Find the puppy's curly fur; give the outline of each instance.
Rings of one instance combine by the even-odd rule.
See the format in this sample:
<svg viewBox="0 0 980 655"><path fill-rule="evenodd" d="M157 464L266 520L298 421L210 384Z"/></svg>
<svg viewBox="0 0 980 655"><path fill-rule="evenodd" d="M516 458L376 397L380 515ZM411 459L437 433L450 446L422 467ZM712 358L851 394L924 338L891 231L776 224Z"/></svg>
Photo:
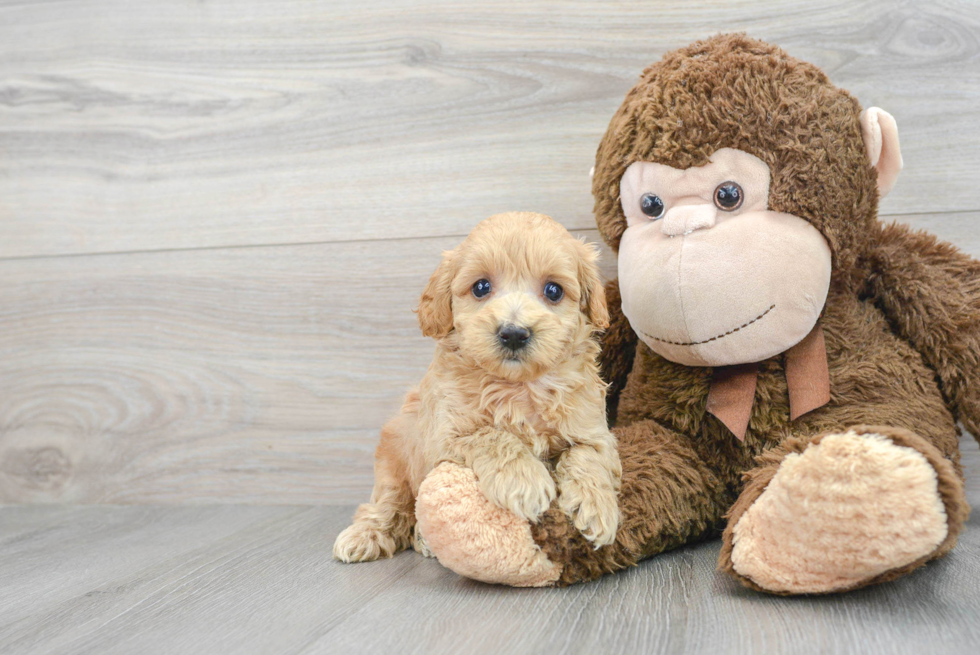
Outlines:
<svg viewBox="0 0 980 655"><path fill-rule="evenodd" d="M337 537L333 556L348 563L388 557L414 543L422 553L425 545L413 538L415 496L425 475L443 460L472 468L487 499L533 523L556 499L578 529L597 547L612 543L619 523L618 496L622 466L605 417L605 389L596 364L599 348L593 333L607 327L609 319L594 249L576 239L551 218L530 212L495 215L479 224L459 247L446 253L422 295L418 313L423 333L438 340L435 357L418 388L409 392L400 413L383 427L375 461L375 483L370 503L359 506L352 525ZM507 326L525 329L531 334L521 348L507 348L500 331ZM556 302L543 292L549 282L560 286L564 295ZM489 281L490 292L479 298L472 289L479 280Z"/></svg>

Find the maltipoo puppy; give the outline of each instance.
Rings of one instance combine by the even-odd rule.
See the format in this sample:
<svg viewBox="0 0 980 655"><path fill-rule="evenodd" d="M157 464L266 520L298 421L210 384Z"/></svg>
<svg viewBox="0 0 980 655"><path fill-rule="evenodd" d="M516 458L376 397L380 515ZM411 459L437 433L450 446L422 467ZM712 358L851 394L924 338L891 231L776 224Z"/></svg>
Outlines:
<svg viewBox="0 0 980 655"><path fill-rule="evenodd" d="M413 543L415 497L423 478L445 460L472 468L488 500L533 523L555 500L596 548L613 542L619 521L617 494L620 487L621 463L605 417L605 390L596 362L599 349L594 333L608 326L608 315L594 249L571 236L558 222L537 213L505 213L484 220L456 249L446 252L423 293L418 311L422 332L438 341L434 358L419 387L409 392L400 413L383 427L375 458L375 482L370 502L357 508L353 524L337 536L333 556L347 563L389 557ZM424 553L424 546L415 538L415 546Z"/></svg>

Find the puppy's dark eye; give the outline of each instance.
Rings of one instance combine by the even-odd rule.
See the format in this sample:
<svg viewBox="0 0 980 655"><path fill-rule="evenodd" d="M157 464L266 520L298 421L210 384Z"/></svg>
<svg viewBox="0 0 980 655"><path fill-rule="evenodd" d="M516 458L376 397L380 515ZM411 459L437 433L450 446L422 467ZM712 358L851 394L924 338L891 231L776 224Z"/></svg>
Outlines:
<svg viewBox="0 0 980 655"><path fill-rule="evenodd" d="M642 212L649 217L654 219L658 219L662 217L665 210L665 206L662 200L655 194L649 193L643 195L640 200L640 207Z"/></svg>
<svg viewBox="0 0 980 655"><path fill-rule="evenodd" d="M743 190L737 183L731 182L724 182L716 188L714 200L717 207L725 211L733 211L742 205L744 198Z"/></svg>
<svg viewBox="0 0 980 655"><path fill-rule="evenodd" d="M491 284L489 280L485 279L481 279L473 284L472 291L473 295L477 298L482 298L488 295L491 290Z"/></svg>
<svg viewBox="0 0 980 655"><path fill-rule="evenodd" d="M546 298L552 302L556 303L560 301L564 294L562 287L556 283L552 282L549 282L545 284L543 292Z"/></svg>

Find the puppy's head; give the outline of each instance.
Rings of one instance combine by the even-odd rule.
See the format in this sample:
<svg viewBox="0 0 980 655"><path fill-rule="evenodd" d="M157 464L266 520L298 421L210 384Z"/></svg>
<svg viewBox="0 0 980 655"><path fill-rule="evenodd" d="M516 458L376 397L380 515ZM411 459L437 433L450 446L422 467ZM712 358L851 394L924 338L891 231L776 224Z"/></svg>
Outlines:
<svg viewBox="0 0 980 655"><path fill-rule="evenodd" d="M596 264L597 251L573 237L558 223L545 215L517 212L493 216L480 223L457 249L446 252L423 293L418 312L423 334L442 340L471 363L503 378L517 381L537 378L567 357L596 330L607 328L608 318L603 288Z"/></svg>

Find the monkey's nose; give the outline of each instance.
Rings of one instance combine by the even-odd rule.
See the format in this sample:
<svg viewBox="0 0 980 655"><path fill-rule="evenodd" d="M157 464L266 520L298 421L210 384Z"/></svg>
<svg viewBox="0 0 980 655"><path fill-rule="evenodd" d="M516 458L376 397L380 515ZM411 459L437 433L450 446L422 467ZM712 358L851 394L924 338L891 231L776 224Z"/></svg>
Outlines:
<svg viewBox="0 0 980 655"><path fill-rule="evenodd" d="M531 331L526 328L513 325L504 325L499 328L497 334L499 340L502 346L511 351L515 352L525 347L531 336Z"/></svg>
<svg viewBox="0 0 980 655"><path fill-rule="evenodd" d="M688 234L699 229L707 229L713 227L716 221L717 211L714 205L705 203L677 206L669 209L663 219L661 228L663 233L672 236Z"/></svg>

